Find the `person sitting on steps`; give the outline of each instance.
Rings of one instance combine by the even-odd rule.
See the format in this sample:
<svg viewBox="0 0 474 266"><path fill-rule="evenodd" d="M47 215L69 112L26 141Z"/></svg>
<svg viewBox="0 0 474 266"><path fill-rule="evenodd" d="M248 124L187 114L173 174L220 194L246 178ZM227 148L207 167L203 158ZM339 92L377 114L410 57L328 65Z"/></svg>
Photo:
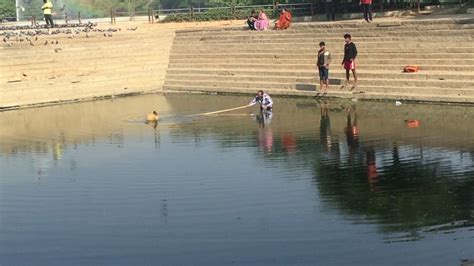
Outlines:
<svg viewBox="0 0 474 266"><path fill-rule="evenodd" d="M252 10L251 14L248 18L247 23L250 30L256 30L255 25L256 20L257 22L258 16L258 15L255 10Z"/></svg>
<svg viewBox="0 0 474 266"><path fill-rule="evenodd" d="M291 25L292 17L292 16L288 9L284 8L282 10L278 21L276 21L275 25L275 29L281 30L285 30L286 29Z"/></svg>
<svg viewBox="0 0 474 266"><path fill-rule="evenodd" d="M259 12L258 18L255 22L255 29L259 31L263 30L267 30L269 25L269 21L266 15L263 10L264 9L260 9Z"/></svg>

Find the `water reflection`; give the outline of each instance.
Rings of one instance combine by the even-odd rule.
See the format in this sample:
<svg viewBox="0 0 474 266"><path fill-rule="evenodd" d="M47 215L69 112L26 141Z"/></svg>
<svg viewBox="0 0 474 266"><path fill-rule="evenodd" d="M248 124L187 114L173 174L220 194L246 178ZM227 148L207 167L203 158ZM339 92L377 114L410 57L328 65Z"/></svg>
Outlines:
<svg viewBox="0 0 474 266"><path fill-rule="evenodd" d="M310 264L341 265L346 261L334 259L340 252L368 263L370 256L353 254L354 242L387 255L395 251L391 246L370 246L370 243L405 243L406 253L421 247L431 248L430 243L445 247L450 263L462 258L458 249L471 250L474 228L474 108L405 104L399 108L390 103L374 103L276 98L276 113L261 113L254 109L223 115L190 118L186 115L223 109L247 103L247 97L168 94L136 97L109 101L35 109L35 119L28 123L18 123L27 110L0 113L0 218L0 255L18 263L13 244L17 238L28 244L32 254L44 245L29 238L36 232L55 232L69 226L77 229L65 230L62 244L69 247L64 256L76 257L71 244L82 239L76 232L86 233L111 256L117 253L105 248L112 243L134 254L156 255L156 245L165 254L160 258L165 265L194 263L204 265L221 265L234 260L224 254L251 254L241 264L263 264L272 260L262 247L273 245L270 253L286 257L280 264L295 264L295 253ZM226 258L220 262L203 260L207 256L189 255L193 259L181 261L187 256L176 256L176 250L193 253L197 242L204 242L202 254L214 253ZM154 105L162 116L160 123L135 123ZM128 241L119 241L111 224L118 227ZM333 258L314 255L314 249L333 254ZM66 118L82 113L80 121L73 123ZM108 115L112 109L118 111L116 120L110 120ZM43 178L32 188L31 176ZM21 231L17 221L35 221L35 223L23 222ZM418 246L410 246L409 241L419 241ZM441 250L435 249L428 252L428 257ZM398 264L409 264L414 261L406 260ZM441 260L432 264L445 265ZM89 264L98 264L91 258ZM265 258L253 261L249 258Z"/></svg>

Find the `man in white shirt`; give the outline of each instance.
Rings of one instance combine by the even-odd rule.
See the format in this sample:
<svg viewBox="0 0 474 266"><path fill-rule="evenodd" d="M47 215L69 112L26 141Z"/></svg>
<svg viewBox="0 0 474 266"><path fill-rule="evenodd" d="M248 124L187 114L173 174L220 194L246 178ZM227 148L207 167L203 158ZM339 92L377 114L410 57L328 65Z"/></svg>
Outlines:
<svg viewBox="0 0 474 266"><path fill-rule="evenodd" d="M256 97L249 103L249 106L252 106L258 103L260 106L261 111L272 111L273 103L272 99L271 98L268 94L264 93L263 90L259 90L257 93Z"/></svg>

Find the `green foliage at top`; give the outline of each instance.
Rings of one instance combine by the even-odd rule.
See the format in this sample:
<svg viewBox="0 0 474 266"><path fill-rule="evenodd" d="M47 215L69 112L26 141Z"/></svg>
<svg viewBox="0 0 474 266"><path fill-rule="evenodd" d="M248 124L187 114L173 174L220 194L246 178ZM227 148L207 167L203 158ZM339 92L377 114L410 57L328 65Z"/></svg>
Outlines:
<svg viewBox="0 0 474 266"><path fill-rule="evenodd" d="M163 21L164 22L173 22L196 21L206 21L223 20L240 19L244 19L248 17L252 10L250 9L239 9L234 11L234 12L230 9L212 9L205 12L200 13L188 14L177 14L167 15ZM266 14L272 14L272 9L264 10ZM274 17L274 15L269 15L270 18Z"/></svg>
<svg viewBox="0 0 474 266"><path fill-rule="evenodd" d="M7 17L16 17L15 2L14 0L4 0L0 1L0 19L3 19Z"/></svg>

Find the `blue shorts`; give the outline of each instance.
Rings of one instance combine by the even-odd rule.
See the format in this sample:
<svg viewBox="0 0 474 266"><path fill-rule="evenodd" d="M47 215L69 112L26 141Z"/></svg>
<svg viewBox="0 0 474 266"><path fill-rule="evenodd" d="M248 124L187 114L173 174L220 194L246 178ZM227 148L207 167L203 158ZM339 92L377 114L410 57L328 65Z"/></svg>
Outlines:
<svg viewBox="0 0 474 266"><path fill-rule="evenodd" d="M328 80L329 78L329 69L325 67L319 67L319 72L320 80Z"/></svg>

